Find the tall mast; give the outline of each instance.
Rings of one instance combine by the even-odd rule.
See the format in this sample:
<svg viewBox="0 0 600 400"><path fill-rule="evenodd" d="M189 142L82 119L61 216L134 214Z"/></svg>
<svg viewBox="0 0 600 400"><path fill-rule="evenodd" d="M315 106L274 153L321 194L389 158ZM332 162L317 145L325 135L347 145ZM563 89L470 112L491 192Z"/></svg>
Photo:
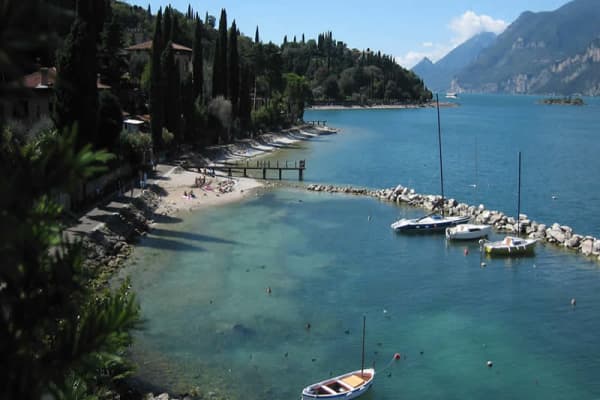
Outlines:
<svg viewBox="0 0 600 400"><path fill-rule="evenodd" d="M363 327L362 346L362 351L361 370L361 378L363 375L364 368L365 354L365 340L366 320L366 316L363 316Z"/></svg>
<svg viewBox="0 0 600 400"><path fill-rule="evenodd" d="M518 197L517 228L517 236L520 236L520 210L521 190L521 153L519 150L518 157Z"/></svg>
<svg viewBox="0 0 600 400"><path fill-rule="evenodd" d="M441 208L442 218L444 215L444 196L443 173L442 153L441 134L440 119L439 100L437 92L436 95L436 104L437 112L438 132L439 154L440 168L441 188L441 192L442 200Z"/></svg>

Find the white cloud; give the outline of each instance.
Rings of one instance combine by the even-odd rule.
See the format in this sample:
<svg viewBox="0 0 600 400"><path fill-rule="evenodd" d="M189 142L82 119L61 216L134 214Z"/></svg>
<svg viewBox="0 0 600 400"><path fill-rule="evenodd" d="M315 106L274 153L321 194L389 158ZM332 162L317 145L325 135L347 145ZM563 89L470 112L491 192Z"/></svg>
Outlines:
<svg viewBox="0 0 600 400"><path fill-rule="evenodd" d="M456 47L477 34L484 32L492 32L498 34L502 33L508 25L505 21L499 19L495 19L487 15L479 15L470 10L460 16L452 19L448 26L453 34L448 43L443 43L423 42L422 45L427 50L419 51L411 50L404 55L395 57L398 63L406 68L411 68L427 56L434 63Z"/></svg>
<svg viewBox="0 0 600 400"><path fill-rule="evenodd" d="M502 33L508 25L505 21L498 19L496 20L487 15L478 15L470 9L460 16L455 18L450 22L449 27L455 35L452 39L452 43L455 47L477 34L484 32L492 32L496 34Z"/></svg>

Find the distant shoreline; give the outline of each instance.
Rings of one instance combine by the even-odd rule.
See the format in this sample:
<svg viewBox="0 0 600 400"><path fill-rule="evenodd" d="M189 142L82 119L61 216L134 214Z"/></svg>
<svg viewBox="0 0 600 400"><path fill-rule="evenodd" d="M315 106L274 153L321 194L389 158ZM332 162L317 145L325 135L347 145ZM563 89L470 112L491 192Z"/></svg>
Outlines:
<svg viewBox="0 0 600 400"><path fill-rule="evenodd" d="M317 111L326 110L376 110L380 109L384 110L391 109L408 109L429 108L433 108L437 105L433 102L429 103L417 104L401 104L379 105L364 106L358 105L351 105L347 106L339 104L325 105L320 105L310 106L305 109ZM439 102L440 107L457 107L460 105L458 103L450 102Z"/></svg>

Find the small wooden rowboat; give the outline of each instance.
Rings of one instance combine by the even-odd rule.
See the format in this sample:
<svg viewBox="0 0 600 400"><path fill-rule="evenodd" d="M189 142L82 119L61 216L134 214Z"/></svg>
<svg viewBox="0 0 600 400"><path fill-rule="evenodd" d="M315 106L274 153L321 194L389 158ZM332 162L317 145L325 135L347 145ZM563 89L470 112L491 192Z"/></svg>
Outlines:
<svg viewBox="0 0 600 400"><path fill-rule="evenodd" d="M362 370L359 370L351 372L335 377L310 385L303 389L302 394L302 400L317 399L353 399L358 397L365 393L371 386L373 382L375 374L375 370L371 368Z"/></svg>

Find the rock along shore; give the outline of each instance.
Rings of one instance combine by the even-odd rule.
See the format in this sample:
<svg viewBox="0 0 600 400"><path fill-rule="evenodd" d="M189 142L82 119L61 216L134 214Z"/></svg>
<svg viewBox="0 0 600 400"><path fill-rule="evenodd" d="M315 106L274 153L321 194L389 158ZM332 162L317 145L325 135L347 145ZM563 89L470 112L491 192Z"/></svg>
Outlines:
<svg viewBox="0 0 600 400"><path fill-rule="evenodd" d="M600 240L592 236L586 236L574 233L571 227L554 222L551 226L531 220L524 214L519 215L520 233L547 243L576 251L586 256L592 257L600 262ZM346 186L339 186L315 184L311 184L305 187L309 191L369 196L384 201L400 204L404 204L432 211L435 204L441 200L441 196L418 194L413 189L399 185L394 188L380 189L376 190ZM517 232L517 221L514 217L508 216L499 211L485 209L484 205L475 206L462 203L447 197L444 201L444 212L449 215L471 216L476 223L491 225L497 232Z"/></svg>

